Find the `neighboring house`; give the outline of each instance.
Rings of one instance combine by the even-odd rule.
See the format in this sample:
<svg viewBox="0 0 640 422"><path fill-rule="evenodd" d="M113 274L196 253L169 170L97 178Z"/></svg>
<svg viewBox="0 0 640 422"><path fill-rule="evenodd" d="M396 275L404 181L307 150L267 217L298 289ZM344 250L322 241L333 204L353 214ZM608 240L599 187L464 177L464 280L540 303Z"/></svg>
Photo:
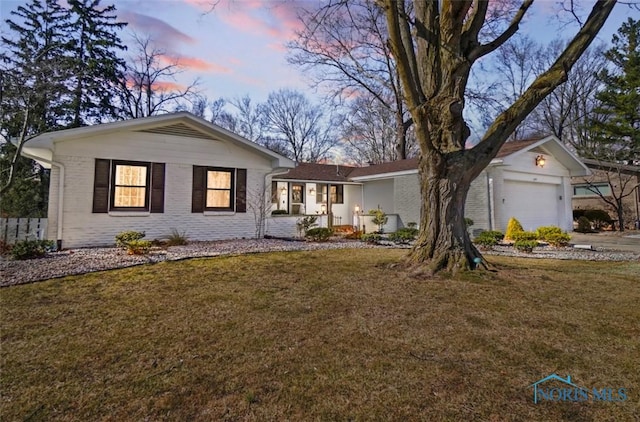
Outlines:
<svg viewBox="0 0 640 422"><path fill-rule="evenodd" d="M571 201L572 194L571 177L590 174L588 168L554 137L550 136L542 139L510 142L505 144L491 163L472 183L465 206L466 216L474 221L472 230L505 230L510 217L516 217L527 231L545 225L554 225L568 231L572 230L573 224ZM388 214L390 218L385 231L392 231L411 222L420 223L421 200L418 173L418 160L414 158L364 167L354 167L314 164L302 164L285 174L274 177L273 187L276 191L272 199L274 209L282 209L291 214L319 214L332 213L335 224L364 224L367 230L376 229L363 217L358 217L355 213L356 206L365 213L372 209L380 208Z"/></svg>
<svg viewBox="0 0 640 422"><path fill-rule="evenodd" d="M628 228L633 228L636 221L640 221L640 167L636 166L605 162L591 159L583 159L584 164L591 169L592 175L572 178L573 190L573 196L572 201L574 210L601 209L608 212L613 221L617 221L618 217L615 209L602 198L597 192L601 193L610 201L615 202L614 196L618 198L622 197L622 204L625 223Z"/></svg>
<svg viewBox="0 0 640 422"><path fill-rule="evenodd" d="M271 175L294 167L294 162L243 138L186 112L170 114L46 133L29 140L25 145L23 155L34 159L51 169L47 239L57 240L61 248L114 244L114 235L125 230L145 231L148 239L163 238L174 229L185 233L191 240L209 240L255 237L256 223L251 209L252 193L268 192Z"/></svg>

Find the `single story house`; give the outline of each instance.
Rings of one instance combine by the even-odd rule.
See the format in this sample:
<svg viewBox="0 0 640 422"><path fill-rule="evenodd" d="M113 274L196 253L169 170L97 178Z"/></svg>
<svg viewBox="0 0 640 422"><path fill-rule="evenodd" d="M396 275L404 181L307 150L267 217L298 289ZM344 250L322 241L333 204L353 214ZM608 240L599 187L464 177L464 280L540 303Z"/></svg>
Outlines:
<svg viewBox="0 0 640 422"><path fill-rule="evenodd" d="M472 230L505 230L508 220L515 216L527 231L543 225L554 225L568 231L573 230L571 177L589 175L589 169L554 136L506 143L484 171L473 181L466 202L466 216L474 221ZM417 159L413 158L364 167L354 167L318 164L301 164L284 174L274 176L272 184L272 209L284 210L289 214L332 214L334 224L346 224L363 227L368 231L376 228L366 216L360 215L372 209L382 209L390 216L385 231L393 231L410 223L418 223L420 219L421 203Z"/></svg>
<svg viewBox="0 0 640 422"><path fill-rule="evenodd" d="M621 198L625 225L629 228L634 228L640 220L640 166L634 165L626 165L591 159L583 159L584 164L591 170L591 175L585 176L577 176L572 178L573 198L573 210L580 210L599 209L608 212L612 220L617 222L617 211L596 192L599 192L611 202L615 202L615 198Z"/></svg>
<svg viewBox="0 0 640 422"><path fill-rule="evenodd" d="M22 153L51 169L47 238L66 248L114 244L115 234L126 230L144 231L149 239L162 239L174 229L185 234L192 240L209 240L296 235L296 222L304 215L317 215L320 225L350 225L371 231L376 229L367 213L371 209L381 209L390 216L384 231L392 231L419 220L421 205L416 158L365 167L355 167L327 164L299 164L187 112L170 114L45 133L28 140ZM474 221L473 230L504 229L510 216L518 218L527 230L543 225L557 225L566 230L572 230L571 177L588 174L588 169L553 136L542 139L508 143L471 186L465 212Z"/></svg>
<svg viewBox="0 0 640 422"><path fill-rule="evenodd" d="M269 188L271 175L285 172L296 165L293 161L186 112L176 113L45 133L29 140L24 146L23 155L34 159L51 169L47 238L58 242L59 247L65 248L114 244L116 234L125 230L144 231L148 239L163 238L174 229L185 233L191 240L211 240L254 237L257 229L251 206Z"/></svg>

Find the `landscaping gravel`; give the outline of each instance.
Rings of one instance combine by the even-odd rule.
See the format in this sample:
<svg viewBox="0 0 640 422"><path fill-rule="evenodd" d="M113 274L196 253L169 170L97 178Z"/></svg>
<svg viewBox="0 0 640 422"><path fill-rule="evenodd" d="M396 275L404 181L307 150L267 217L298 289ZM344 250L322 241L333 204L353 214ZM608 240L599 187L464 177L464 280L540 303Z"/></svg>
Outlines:
<svg viewBox="0 0 640 422"><path fill-rule="evenodd" d="M368 248L381 247L357 241L335 241L320 243L271 239L261 239L259 240L241 240L210 242L193 242L187 245L152 249L148 255L127 255L124 250L117 248L96 248L74 249L50 253L43 258L21 261L17 261L4 257L0 257L0 287L27 283L60 277L158 262L200 257L209 257L264 252L336 249L347 248ZM540 258L621 261L640 260L640 254L638 253L599 249L595 250L588 250L569 248L537 248L531 253L521 253L508 246L497 246L492 250L482 252L487 255L517 256L531 258Z"/></svg>

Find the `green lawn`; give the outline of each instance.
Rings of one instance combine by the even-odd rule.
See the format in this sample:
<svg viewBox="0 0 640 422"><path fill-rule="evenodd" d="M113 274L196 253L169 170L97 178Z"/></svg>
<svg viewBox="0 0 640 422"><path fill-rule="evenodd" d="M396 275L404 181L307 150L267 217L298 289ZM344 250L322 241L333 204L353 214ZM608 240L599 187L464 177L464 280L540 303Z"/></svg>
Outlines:
<svg viewBox="0 0 640 422"><path fill-rule="evenodd" d="M182 421L247 420L361 420L602 421L638 421L640 414L640 263L625 263L543 260L488 257L501 270L497 273L476 272L449 279L424 281L412 278L391 266L404 252L378 249L264 254L162 263L0 289L1 329L0 420L114 420L178 420ZM550 374L569 375L579 386L625 388L629 398L624 402L533 403L532 383Z"/></svg>

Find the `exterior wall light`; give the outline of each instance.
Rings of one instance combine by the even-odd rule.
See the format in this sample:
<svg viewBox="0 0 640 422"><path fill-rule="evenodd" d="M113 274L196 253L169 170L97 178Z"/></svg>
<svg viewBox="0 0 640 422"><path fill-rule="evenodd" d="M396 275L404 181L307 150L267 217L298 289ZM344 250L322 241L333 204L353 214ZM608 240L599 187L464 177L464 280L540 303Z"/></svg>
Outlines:
<svg viewBox="0 0 640 422"><path fill-rule="evenodd" d="M535 159L535 164L538 168L539 167L543 168L546 162L546 160L544 156L542 155L538 155Z"/></svg>
<svg viewBox="0 0 640 422"><path fill-rule="evenodd" d="M326 206L327 205L323 204L321 206L321 214L325 214L326 212Z"/></svg>
<svg viewBox="0 0 640 422"><path fill-rule="evenodd" d="M316 191L314 187L311 187L309 190L309 194L313 196L316 194Z"/></svg>

